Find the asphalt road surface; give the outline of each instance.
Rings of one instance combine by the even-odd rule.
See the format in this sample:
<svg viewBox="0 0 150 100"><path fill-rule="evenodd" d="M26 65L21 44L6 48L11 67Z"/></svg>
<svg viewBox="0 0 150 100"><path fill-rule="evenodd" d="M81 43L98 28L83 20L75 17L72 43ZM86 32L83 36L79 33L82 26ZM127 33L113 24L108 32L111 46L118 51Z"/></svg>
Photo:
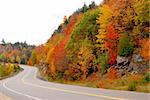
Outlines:
<svg viewBox="0 0 150 100"><path fill-rule="evenodd" d="M49 82L44 81L37 78L36 76L37 70L38 72L37 68L33 67L25 66L26 65L21 65L21 67L25 70L21 72L13 77L5 79L0 81L0 92L8 96L14 100L148 100L148 99L150 100L150 94L146 93L140 93L124 91L112 90L102 89L85 87L68 85L55 83Z"/></svg>

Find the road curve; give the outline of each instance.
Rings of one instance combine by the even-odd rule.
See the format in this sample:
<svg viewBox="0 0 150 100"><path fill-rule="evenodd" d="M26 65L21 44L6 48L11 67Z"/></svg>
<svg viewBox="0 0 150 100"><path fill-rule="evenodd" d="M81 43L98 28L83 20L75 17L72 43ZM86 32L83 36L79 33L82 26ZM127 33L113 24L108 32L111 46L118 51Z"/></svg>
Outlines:
<svg viewBox="0 0 150 100"><path fill-rule="evenodd" d="M14 100L147 100L150 98L150 94L144 93L140 93L124 91L113 90L99 89L86 87L76 86L61 84L54 83L50 82L43 81L37 78L36 79L37 68L33 67L25 66L26 65L21 65L21 66L24 70L15 76L10 78L5 79L0 81L0 92L1 92L12 98ZM0 99L1 100L1 96Z"/></svg>

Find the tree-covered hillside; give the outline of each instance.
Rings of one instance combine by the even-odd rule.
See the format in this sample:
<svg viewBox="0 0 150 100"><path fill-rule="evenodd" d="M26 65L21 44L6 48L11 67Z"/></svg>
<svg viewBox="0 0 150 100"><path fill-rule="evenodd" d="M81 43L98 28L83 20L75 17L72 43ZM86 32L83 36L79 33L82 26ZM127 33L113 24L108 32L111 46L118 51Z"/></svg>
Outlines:
<svg viewBox="0 0 150 100"><path fill-rule="evenodd" d="M0 62L11 63L26 64L27 64L29 59L31 55L32 50L36 47L31 45L28 45L26 42L22 43L17 42L13 44L11 43L7 43L3 40L2 39L2 44L0 44Z"/></svg>
<svg viewBox="0 0 150 100"><path fill-rule="evenodd" d="M21 47L23 51L19 51L20 45L19 43L19 48L11 50L16 47L8 43L5 49L9 52L5 53L6 52L1 53L0 58L4 57L6 61L17 62L23 62L26 57L29 65L37 65L39 69L41 76L46 80L59 82L72 84L76 84L94 87L125 90L145 92L149 92L148 89L148 84L150 83L149 62L150 52L149 46L150 42L149 35L150 30L149 23L149 7L150 3L149 0L104 0L100 5L96 5L93 1L88 7L85 3L82 8L79 9L69 16L65 16L63 20L64 20L54 32L50 39L44 44L36 47L32 52L31 56L30 58L30 53L33 47ZM19 55L13 56L17 52L19 52ZM4 49L3 45L0 46Z"/></svg>
<svg viewBox="0 0 150 100"><path fill-rule="evenodd" d="M31 65L39 65L41 76L45 78L50 81L59 81L65 83L74 82L78 83L79 82L87 85L96 87L117 89L143 91L147 92L148 90L146 87L149 82L149 75L150 75L148 70L149 66L149 40L150 42L149 35L149 0L104 0L103 4L97 5L93 1L88 7L85 3L81 9L79 9L70 16L68 17L64 16L64 22L60 24L57 30L55 30L51 38L43 45L39 46L35 48L29 61Z"/></svg>

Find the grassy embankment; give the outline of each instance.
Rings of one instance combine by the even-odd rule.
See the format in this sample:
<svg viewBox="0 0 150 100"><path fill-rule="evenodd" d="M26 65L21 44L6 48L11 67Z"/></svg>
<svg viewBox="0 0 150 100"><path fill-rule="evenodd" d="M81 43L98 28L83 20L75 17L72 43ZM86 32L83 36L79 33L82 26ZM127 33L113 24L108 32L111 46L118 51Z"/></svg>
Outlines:
<svg viewBox="0 0 150 100"><path fill-rule="evenodd" d="M8 77L10 77L14 75L23 70L20 66L16 64L12 64L8 63L9 64L1 63L0 64L0 80L4 79Z"/></svg>

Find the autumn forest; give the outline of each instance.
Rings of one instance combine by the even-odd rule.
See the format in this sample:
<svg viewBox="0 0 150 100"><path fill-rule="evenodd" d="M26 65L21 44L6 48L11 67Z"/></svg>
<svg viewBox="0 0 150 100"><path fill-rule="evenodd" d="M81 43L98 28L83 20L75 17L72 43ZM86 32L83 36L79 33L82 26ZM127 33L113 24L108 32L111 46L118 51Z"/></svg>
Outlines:
<svg viewBox="0 0 150 100"><path fill-rule="evenodd" d="M83 7L78 9L69 16L64 16L63 23L60 23L59 27L56 29L50 39L48 39L46 43L38 46L28 45L26 42L22 43L7 43L3 40L0 46L0 77L8 75L16 72L19 70L23 70L19 66L19 64L24 64L32 66L36 66L39 70L40 77L44 80L61 83L99 88L112 89L133 91L144 92L149 92L148 88L150 81L149 59L150 55L149 50L150 52L149 43L150 45L149 32L150 29L149 24L149 0L104 0L101 4L97 5L94 1L89 5L84 4Z"/></svg>

